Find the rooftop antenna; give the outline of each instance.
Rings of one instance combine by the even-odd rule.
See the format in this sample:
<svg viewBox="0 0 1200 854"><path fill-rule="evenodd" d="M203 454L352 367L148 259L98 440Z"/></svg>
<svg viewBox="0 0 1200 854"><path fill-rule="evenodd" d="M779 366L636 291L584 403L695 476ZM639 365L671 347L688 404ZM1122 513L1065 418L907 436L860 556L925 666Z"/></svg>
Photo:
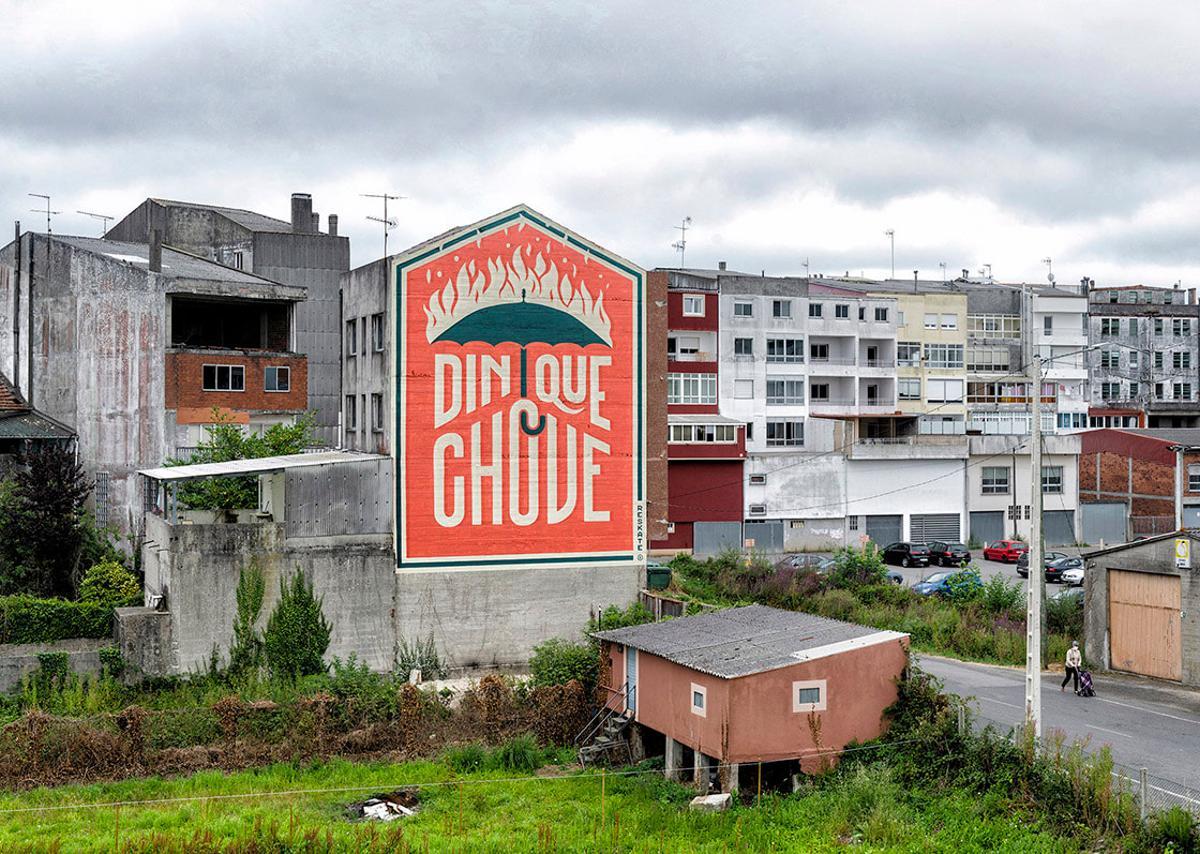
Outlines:
<svg viewBox="0 0 1200 854"><path fill-rule="evenodd" d="M28 193L27 196L43 199L45 202L45 210L37 209L31 209L32 212L45 213L46 217L47 227L46 232L48 236L52 233L51 220L53 215L61 214L61 211L51 210L51 196L45 194L33 193Z"/></svg>
<svg viewBox="0 0 1200 854"><path fill-rule="evenodd" d="M684 216L681 226L674 227L681 232L680 239L672 244L672 248L679 252L680 256L680 269L685 268L686 233L692 222L691 216Z"/></svg>
<svg viewBox="0 0 1200 854"><path fill-rule="evenodd" d="M890 278L895 279L895 255L894 248L895 244L894 237L894 229L888 229L883 233L889 238L891 246L891 273Z"/></svg>
<svg viewBox="0 0 1200 854"><path fill-rule="evenodd" d="M979 274L989 280L992 280L992 264L986 263L981 265L980 269L978 271Z"/></svg>
<svg viewBox="0 0 1200 854"><path fill-rule="evenodd" d="M388 216L388 202L407 198L406 196L383 193L385 194L360 194L361 197L382 199L383 205L383 217L367 216L366 219L383 225L383 257L388 258L388 234L391 229L397 227L398 223L395 219Z"/></svg>
<svg viewBox="0 0 1200 854"><path fill-rule="evenodd" d="M946 275L947 263L944 261L940 261L939 266L941 270L943 284L947 283L946 282Z"/></svg>
<svg viewBox="0 0 1200 854"><path fill-rule="evenodd" d="M1042 259L1042 263L1046 264L1048 269L1047 278L1052 287L1056 281L1052 270L1052 257L1046 257Z"/></svg>
<svg viewBox="0 0 1200 854"><path fill-rule="evenodd" d="M77 210L76 213L90 217L102 221L101 238L108 232L107 223L116 217L106 215Z"/></svg>
<svg viewBox="0 0 1200 854"><path fill-rule="evenodd" d="M803 262L803 266L805 270L805 278L808 278L810 274L810 265L809 258L810 257L806 256Z"/></svg>

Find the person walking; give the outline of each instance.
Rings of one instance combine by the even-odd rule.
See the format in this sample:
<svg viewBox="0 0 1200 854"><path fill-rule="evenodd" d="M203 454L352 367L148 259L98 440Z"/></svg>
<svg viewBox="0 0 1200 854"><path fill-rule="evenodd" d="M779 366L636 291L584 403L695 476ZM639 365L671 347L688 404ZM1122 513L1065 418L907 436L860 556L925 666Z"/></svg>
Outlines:
<svg viewBox="0 0 1200 854"><path fill-rule="evenodd" d="M1077 641L1073 641L1071 647L1066 653L1065 666L1065 674L1059 690L1065 692L1065 688L1069 681L1073 681L1074 693L1079 694L1079 675L1082 662L1082 658Z"/></svg>

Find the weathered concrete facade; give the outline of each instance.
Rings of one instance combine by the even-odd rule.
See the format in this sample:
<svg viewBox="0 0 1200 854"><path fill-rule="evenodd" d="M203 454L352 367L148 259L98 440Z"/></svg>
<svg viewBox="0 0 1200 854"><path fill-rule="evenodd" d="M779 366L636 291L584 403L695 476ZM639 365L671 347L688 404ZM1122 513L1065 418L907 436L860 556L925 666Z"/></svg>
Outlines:
<svg viewBox="0 0 1200 854"><path fill-rule="evenodd" d="M341 274L349 268L349 239L337 235L337 216L330 215L326 233L319 230L319 215L312 212L312 198L306 194L293 194L291 222L244 210L151 198L146 200L107 232L108 239L145 243L151 229L159 230L166 245L182 249L231 268L251 272L266 279L305 288L308 296L295 313L296 349L308 357L308 407L314 413L322 442L336 445L340 398L340 372L341 368L339 291Z"/></svg>
<svg viewBox="0 0 1200 854"><path fill-rule="evenodd" d="M387 455L392 449L394 401L391 372L393 353L391 335L392 293L387 284L388 261L381 259L342 274L342 378L343 446Z"/></svg>

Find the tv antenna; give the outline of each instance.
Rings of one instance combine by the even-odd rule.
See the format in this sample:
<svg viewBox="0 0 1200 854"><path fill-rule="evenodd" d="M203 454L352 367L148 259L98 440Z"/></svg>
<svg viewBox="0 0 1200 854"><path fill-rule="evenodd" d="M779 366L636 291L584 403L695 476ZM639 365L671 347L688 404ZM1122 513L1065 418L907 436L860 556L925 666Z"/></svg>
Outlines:
<svg viewBox="0 0 1200 854"><path fill-rule="evenodd" d="M45 210L37 209L31 209L32 212L45 213L47 226L46 232L48 236L52 233L51 222L52 215L58 215L63 211L51 210L51 196L45 194L33 193L26 194L31 197L43 199L45 202Z"/></svg>
<svg viewBox="0 0 1200 854"><path fill-rule="evenodd" d="M385 194L360 194L360 196L368 198L382 199L383 209L383 216L379 217L367 215L366 219L383 225L383 257L388 258L388 232L399 224L396 219L388 217L388 202L407 198L406 196L383 193Z"/></svg>
<svg viewBox="0 0 1200 854"><path fill-rule="evenodd" d="M805 278L808 278L810 274L810 261L808 256L806 256L803 262L803 266L805 270Z"/></svg>
<svg viewBox="0 0 1200 854"><path fill-rule="evenodd" d="M944 261L940 261L939 266L941 270L942 276L942 281L944 285L946 282L946 275L947 263Z"/></svg>
<svg viewBox="0 0 1200 854"><path fill-rule="evenodd" d="M981 265L980 269L978 271L979 275L989 280L992 280L992 266L989 262Z"/></svg>
<svg viewBox="0 0 1200 854"><path fill-rule="evenodd" d="M1047 278L1052 287L1056 281L1052 270L1052 257L1046 257L1042 259L1042 263L1046 264L1048 269Z"/></svg>
<svg viewBox="0 0 1200 854"><path fill-rule="evenodd" d="M682 221L681 226L674 227L681 232L680 239L671 245L680 255L680 269L685 268L686 233L692 222L691 216L685 216Z"/></svg>
<svg viewBox="0 0 1200 854"><path fill-rule="evenodd" d="M102 222L101 238L108 232L107 223L116 218L112 216L77 210L76 213L87 216Z"/></svg>

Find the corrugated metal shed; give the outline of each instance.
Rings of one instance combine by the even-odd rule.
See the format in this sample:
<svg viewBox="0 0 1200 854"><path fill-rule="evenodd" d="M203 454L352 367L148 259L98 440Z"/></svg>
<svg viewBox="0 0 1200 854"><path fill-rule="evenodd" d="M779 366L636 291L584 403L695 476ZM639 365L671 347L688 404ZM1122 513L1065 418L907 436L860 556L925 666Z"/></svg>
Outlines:
<svg viewBox="0 0 1200 854"><path fill-rule="evenodd" d="M344 451L328 451L316 453L289 455L237 460L217 463L206 463L139 470L139 474L158 481L180 481L214 477L261 474L303 467L327 465L333 463L391 459L375 455Z"/></svg>
<svg viewBox="0 0 1200 854"><path fill-rule="evenodd" d="M905 637L903 633L881 631L873 628L808 614L754 605L596 633L595 637L633 647L692 669L722 678L735 678L795 664L835 652Z"/></svg>
<svg viewBox="0 0 1200 854"><path fill-rule="evenodd" d="M0 440L67 440L75 437L75 432L65 425L34 410L0 417Z"/></svg>

